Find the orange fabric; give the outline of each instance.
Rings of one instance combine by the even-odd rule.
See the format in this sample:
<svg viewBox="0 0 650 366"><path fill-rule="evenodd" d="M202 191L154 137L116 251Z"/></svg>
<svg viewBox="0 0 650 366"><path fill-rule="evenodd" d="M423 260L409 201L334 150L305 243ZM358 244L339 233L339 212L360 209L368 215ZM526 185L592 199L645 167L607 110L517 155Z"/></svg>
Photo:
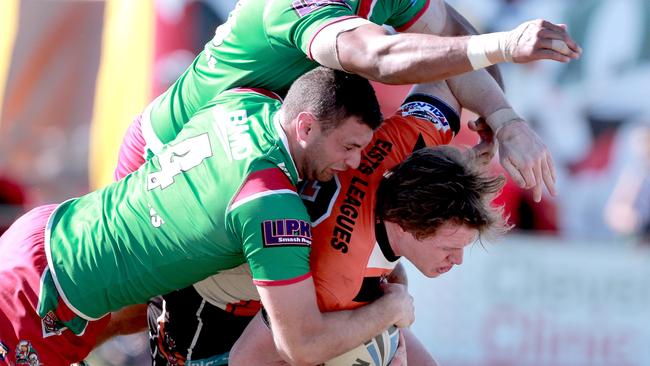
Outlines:
<svg viewBox="0 0 650 366"><path fill-rule="evenodd" d="M393 268L368 268L369 259L376 244L374 231L375 225L374 212L376 200L375 194L384 173L406 158L413 150L421 136L426 146L434 146L449 143L453 137L451 129L445 132L436 129L431 122L414 118L396 115L386 120L364 152L359 169L346 171L337 175L341 186L329 217L313 228L313 237L321 239L313 241L310 263L316 286L319 306L322 311L330 311L354 308L364 304L352 301L360 290L364 277L388 274Z"/></svg>

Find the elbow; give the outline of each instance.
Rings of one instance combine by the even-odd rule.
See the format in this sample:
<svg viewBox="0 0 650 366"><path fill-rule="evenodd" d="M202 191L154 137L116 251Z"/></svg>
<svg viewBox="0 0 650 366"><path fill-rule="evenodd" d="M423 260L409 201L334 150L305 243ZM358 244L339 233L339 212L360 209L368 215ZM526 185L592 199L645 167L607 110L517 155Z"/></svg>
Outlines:
<svg viewBox="0 0 650 366"><path fill-rule="evenodd" d="M354 49L350 49L343 52L339 48L339 61L344 70L350 73L353 73L374 81L384 82L387 77L382 71L382 68L380 64L381 57L377 51L369 48L370 47L355 47Z"/></svg>
<svg viewBox="0 0 650 366"><path fill-rule="evenodd" d="M370 39L362 39L359 37L345 34L340 36L338 47L338 52L339 62L345 71L359 75L371 80L389 84L397 84L401 82L394 66L394 61L395 56L391 54L391 43L387 41L385 36L373 37Z"/></svg>
<svg viewBox="0 0 650 366"><path fill-rule="evenodd" d="M410 82L405 80L389 59L390 55L375 50L373 51L369 50L355 58L354 64L343 65L344 69L348 72L360 75L368 79L386 84L405 84Z"/></svg>

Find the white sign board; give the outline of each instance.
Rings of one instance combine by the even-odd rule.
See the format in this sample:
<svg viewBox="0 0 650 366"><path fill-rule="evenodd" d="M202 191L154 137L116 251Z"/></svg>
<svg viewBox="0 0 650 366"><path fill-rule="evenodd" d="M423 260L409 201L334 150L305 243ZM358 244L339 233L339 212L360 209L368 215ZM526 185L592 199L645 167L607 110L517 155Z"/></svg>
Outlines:
<svg viewBox="0 0 650 366"><path fill-rule="evenodd" d="M512 236L498 244L485 244L484 250L479 243L466 250L463 265L436 279L426 279L413 266L407 265L410 291L416 299L416 319L413 330L442 366L508 366L513 365L550 366L646 366L650 365L650 253L648 249L621 244L585 243L571 243L517 236Z"/></svg>

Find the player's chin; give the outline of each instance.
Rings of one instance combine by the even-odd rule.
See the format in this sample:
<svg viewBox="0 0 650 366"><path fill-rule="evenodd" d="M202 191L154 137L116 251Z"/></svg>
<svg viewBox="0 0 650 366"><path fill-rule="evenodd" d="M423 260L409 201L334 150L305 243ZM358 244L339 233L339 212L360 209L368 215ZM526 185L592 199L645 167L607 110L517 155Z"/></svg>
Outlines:
<svg viewBox="0 0 650 366"><path fill-rule="evenodd" d="M317 175L317 180L321 182L327 182L333 179L337 172L329 168L319 172Z"/></svg>
<svg viewBox="0 0 650 366"><path fill-rule="evenodd" d="M427 273L424 274L429 278L434 278L439 276L450 271L451 270L453 266L448 266L444 267L439 267L432 269Z"/></svg>

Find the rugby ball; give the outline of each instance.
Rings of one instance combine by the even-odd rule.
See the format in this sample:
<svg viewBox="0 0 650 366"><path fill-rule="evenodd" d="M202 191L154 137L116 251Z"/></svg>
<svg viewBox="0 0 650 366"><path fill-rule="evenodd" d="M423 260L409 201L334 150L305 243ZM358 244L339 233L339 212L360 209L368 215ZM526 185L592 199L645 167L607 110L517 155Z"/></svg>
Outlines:
<svg viewBox="0 0 650 366"><path fill-rule="evenodd" d="M394 355L398 347L399 341L399 329L394 326L392 326L379 335L359 346L345 353L330 360L323 364L325 366L388 366Z"/></svg>

